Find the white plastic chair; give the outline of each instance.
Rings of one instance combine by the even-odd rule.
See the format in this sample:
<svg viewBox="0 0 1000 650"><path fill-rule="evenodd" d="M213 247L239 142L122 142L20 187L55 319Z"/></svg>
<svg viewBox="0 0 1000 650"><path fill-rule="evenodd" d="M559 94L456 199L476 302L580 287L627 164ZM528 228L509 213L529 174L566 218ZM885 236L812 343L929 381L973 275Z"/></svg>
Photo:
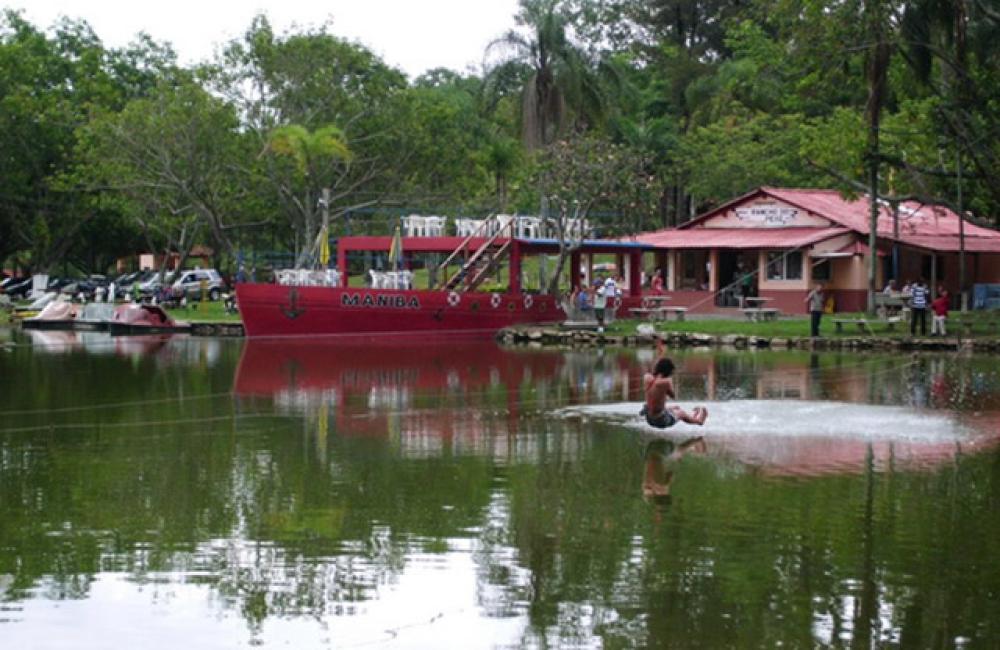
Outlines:
<svg viewBox="0 0 1000 650"><path fill-rule="evenodd" d="M418 215L410 215L403 218L403 225L407 237L418 237L425 236L426 232L426 218Z"/></svg>
<svg viewBox="0 0 1000 650"><path fill-rule="evenodd" d="M456 226L456 232L458 236L463 237L471 236L482 226L482 220L478 220L469 218L458 218L455 220Z"/></svg>
<svg viewBox="0 0 1000 650"><path fill-rule="evenodd" d="M447 220L445 217L435 216L424 217L424 230L427 236L443 236Z"/></svg>
<svg viewBox="0 0 1000 650"><path fill-rule="evenodd" d="M517 217L512 215L497 214L495 221L495 225L490 234L493 235L502 232L506 232L506 230L511 223L516 221ZM515 222L515 230L517 224Z"/></svg>

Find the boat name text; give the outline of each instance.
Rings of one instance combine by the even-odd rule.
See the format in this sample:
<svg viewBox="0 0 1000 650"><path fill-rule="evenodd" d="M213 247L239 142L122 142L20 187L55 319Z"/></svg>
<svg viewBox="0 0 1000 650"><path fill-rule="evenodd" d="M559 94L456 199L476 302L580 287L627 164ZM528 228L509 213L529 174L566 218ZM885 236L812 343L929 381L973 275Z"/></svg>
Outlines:
<svg viewBox="0 0 1000 650"><path fill-rule="evenodd" d="M417 297L407 297L403 295L376 295L366 294L362 295L357 293L353 294L345 293L341 295L341 302L342 306L358 307L390 307L395 308L420 309L420 303Z"/></svg>

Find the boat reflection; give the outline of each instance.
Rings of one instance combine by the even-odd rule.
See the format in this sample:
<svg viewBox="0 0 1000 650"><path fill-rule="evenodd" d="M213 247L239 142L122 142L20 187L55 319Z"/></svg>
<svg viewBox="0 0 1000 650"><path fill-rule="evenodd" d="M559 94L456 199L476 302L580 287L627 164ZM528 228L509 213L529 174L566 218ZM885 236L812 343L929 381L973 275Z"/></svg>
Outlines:
<svg viewBox="0 0 1000 650"><path fill-rule="evenodd" d="M43 355L84 354L98 356L118 356L136 361L149 358L159 367L196 365L204 367L215 367L221 361L224 342L220 339L204 338L192 338L186 335L166 334L137 335L125 337L111 336L108 332L59 330L23 330L34 352Z"/></svg>

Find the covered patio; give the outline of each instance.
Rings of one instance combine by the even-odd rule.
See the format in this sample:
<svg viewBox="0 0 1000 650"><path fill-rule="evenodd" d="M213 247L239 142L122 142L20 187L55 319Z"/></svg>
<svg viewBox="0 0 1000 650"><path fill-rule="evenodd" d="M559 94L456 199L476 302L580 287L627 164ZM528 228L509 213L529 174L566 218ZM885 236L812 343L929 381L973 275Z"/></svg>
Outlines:
<svg viewBox="0 0 1000 650"><path fill-rule="evenodd" d="M1000 232L960 220L956 214L942 207L903 203L895 215L887 204L879 214L876 251L872 252L867 244L869 202L864 196L850 202L833 190L784 189L763 187L738 198L679 227L641 234L632 239L655 249L646 256L646 273L652 278L659 274L663 293L670 296L672 305L688 306L692 313L724 312L745 306L747 299L789 313L806 313L805 297L813 283L822 282L837 311L864 311L867 306L868 276L871 254L877 255L876 286L880 291L892 279L898 287L923 277L935 292L940 285L954 296L960 295L961 257L965 258L965 288L968 292L974 283L1000 283Z"/></svg>

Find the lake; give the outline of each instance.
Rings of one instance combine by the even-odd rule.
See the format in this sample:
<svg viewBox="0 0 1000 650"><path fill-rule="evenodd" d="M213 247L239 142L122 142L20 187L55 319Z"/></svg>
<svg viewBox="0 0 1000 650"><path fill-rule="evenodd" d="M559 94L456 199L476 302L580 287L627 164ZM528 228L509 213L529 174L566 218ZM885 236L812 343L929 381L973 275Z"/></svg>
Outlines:
<svg viewBox="0 0 1000 650"><path fill-rule="evenodd" d="M0 330L0 647L24 649L185 648L623 648L820 647L991 648L1000 645L1000 565L994 548L1000 536L1000 370L996 358L974 356L730 351L674 351L680 404L708 404L710 418L702 431L686 424L655 434L638 419L642 374L655 361L652 350L505 350L488 341L459 338L272 342Z"/></svg>

